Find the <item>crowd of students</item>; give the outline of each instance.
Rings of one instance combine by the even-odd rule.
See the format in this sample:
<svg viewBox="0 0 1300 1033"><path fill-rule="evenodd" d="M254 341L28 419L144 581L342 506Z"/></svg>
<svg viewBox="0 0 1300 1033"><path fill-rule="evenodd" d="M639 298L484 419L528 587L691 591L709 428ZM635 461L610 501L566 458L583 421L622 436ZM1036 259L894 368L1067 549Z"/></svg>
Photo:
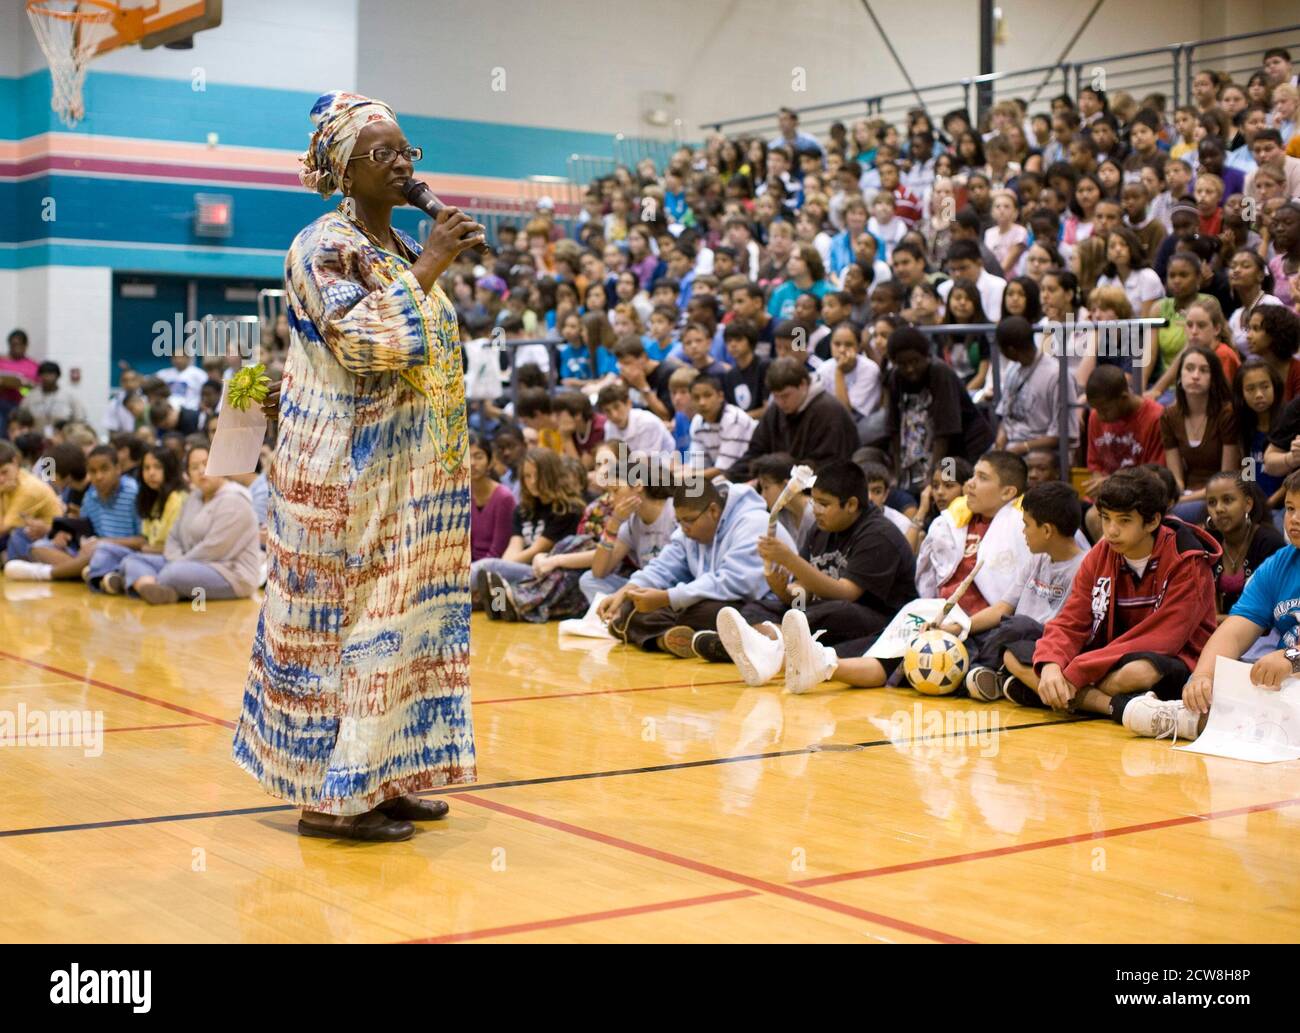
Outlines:
<svg viewBox="0 0 1300 1033"><path fill-rule="evenodd" d="M94 591L137 598L153 605L250 597L266 577L263 553L267 487L261 468L269 458L269 445L256 473L237 477L208 477L205 472L226 363L220 360L207 371L178 354L168 368L147 377L126 369L109 409L107 442L86 421L83 403L59 385L60 371L54 362L40 365L37 384L22 384L13 367L25 358L26 335L16 330L10 336L10 374L6 440L0 440L0 554L6 579L18 581L84 580Z"/></svg>
<svg viewBox="0 0 1300 1033"><path fill-rule="evenodd" d="M977 126L965 111L909 113L905 127L865 118L817 140L783 109L778 135L683 146L661 170L650 159L593 181L568 226L548 199L524 227L501 226L488 256L455 264L443 281L461 322L471 419L473 597L489 618L538 622L583 614L595 599L612 633L632 646L736 664L754 685L780 675L798 693L829 679L863 687L898 680L897 661L865 654L898 610L916 598L947 598L981 564L958 604L973 666L965 689L973 698L1101 712L1144 734L1194 735L1209 705L1213 657L1262 652L1255 673L1267 685L1300 668L1294 623L1300 492L1300 144L1295 125L1297 75L1285 50L1271 50L1245 86L1209 70L1194 77L1194 103L1168 111L1166 100L1084 88L1038 112L1004 100ZM236 595L249 584L242 485L207 485L192 461L220 397L221 363L198 371L183 360L144 381L126 376L112 408L113 447L86 439L87 473L69 465L78 416L57 399L58 370L20 368L27 342L10 338L10 365L0 362L0 403L10 406L9 577L86 577L93 587L165 602L217 571ZM11 502L36 491L25 470L50 452L60 492L83 490L81 541ZM798 465L815 468L812 494L796 495L769 532L769 511ZM188 570L199 532L240 555ZM288 347L288 326L273 327L267 358L274 374ZM188 479L153 456L169 450L187 457ZM1136 330L1134 317L1158 317L1158 329ZM141 438L156 446L147 459L131 451Z"/></svg>

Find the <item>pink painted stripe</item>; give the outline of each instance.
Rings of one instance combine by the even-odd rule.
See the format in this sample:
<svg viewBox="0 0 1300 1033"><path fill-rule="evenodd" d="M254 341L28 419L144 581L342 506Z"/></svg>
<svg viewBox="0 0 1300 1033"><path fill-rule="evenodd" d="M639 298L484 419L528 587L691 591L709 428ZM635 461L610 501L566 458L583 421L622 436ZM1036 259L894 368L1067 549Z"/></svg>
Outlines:
<svg viewBox="0 0 1300 1033"><path fill-rule="evenodd" d="M14 178L41 174L53 171L64 171L78 173L95 172L129 176L263 184L301 188L296 173L214 166L197 166L62 155L48 155L27 160L0 170L0 178Z"/></svg>
<svg viewBox="0 0 1300 1033"><path fill-rule="evenodd" d="M637 905L620 908L482 929L440 935L404 941L408 944L437 944L462 942L609 920L619 918L703 905L757 896L754 890L737 890L728 892L642 905Z"/></svg>
<svg viewBox="0 0 1300 1033"><path fill-rule="evenodd" d="M44 133L18 141L0 141L0 179L29 173L12 171L14 167L56 159L80 160L84 169L88 162L103 161L146 165L168 170L167 175L183 179L196 179L196 169L253 171L287 176L296 185L298 168L297 152L223 145L210 147L205 144L56 133ZM439 195L455 195L465 198L502 199L538 196L543 193L563 194L563 184L550 188L538 183L524 186L515 179L446 173L435 174L419 174ZM558 208L566 214L576 214L580 206L564 204L562 197L556 196ZM48 167L35 164L37 172Z"/></svg>

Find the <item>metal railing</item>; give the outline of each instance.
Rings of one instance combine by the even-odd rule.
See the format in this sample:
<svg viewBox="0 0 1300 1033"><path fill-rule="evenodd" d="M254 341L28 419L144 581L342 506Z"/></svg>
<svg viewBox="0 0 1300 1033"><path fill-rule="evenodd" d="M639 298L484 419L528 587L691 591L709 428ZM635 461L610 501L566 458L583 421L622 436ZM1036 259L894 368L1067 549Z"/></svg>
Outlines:
<svg viewBox="0 0 1300 1033"><path fill-rule="evenodd" d="M910 109L924 108L936 124L947 110L964 109L974 121L978 116L979 86L990 85L990 103L1023 96L1033 112L1047 109L1051 97L1065 92L1075 98L1082 87L1095 84L1109 93L1125 90L1140 102L1149 93L1163 93L1167 100L1166 113L1171 117L1175 106L1192 101L1191 85L1196 73L1210 68L1227 72L1238 80L1259 69L1263 52L1273 47L1300 49L1300 23L1281 27L1166 46L971 77L910 89L898 89L796 108L803 131L824 130L837 120L847 124L862 117L901 121ZM759 114L709 121L698 128L733 135L776 135L776 111Z"/></svg>
<svg viewBox="0 0 1300 1033"><path fill-rule="evenodd" d="M1068 477L1072 465L1070 439L1075 432L1081 439L1076 412L1086 407L1078 398L1079 392L1071 389L1070 363L1073 356L1068 345L1058 339L1053 348L1058 364L1058 409L1057 416L1058 458L1063 476ZM996 343L996 322L930 326L915 325L916 329L930 339L956 335L983 334L988 342L990 351L990 373L993 383L993 393L989 408L994 413L1002 399L1001 356ZM1071 321L1068 325L1044 320L1032 326L1036 333L1056 333L1061 330L1078 331L1100 331L1108 337L1118 331L1122 338L1135 330L1142 335L1168 325L1168 320L1162 317L1137 317L1131 319L1099 322ZM1130 356L1127 371L1131 386L1141 394L1141 361Z"/></svg>

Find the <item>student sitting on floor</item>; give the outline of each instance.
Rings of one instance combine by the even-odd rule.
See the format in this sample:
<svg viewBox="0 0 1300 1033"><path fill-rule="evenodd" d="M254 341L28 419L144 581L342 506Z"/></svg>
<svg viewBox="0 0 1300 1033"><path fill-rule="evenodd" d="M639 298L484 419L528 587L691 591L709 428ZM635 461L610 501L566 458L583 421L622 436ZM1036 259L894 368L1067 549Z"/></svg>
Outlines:
<svg viewBox="0 0 1300 1033"><path fill-rule="evenodd" d="M932 524L956 499L964 494L965 486L973 474L973 465L963 458L949 457L939 462L932 470L927 484L921 495L920 503L905 532L905 536L914 553L919 551L920 545ZM1032 453L1027 459L1030 471L1030 483L1033 480Z"/></svg>
<svg viewBox="0 0 1300 1033"><path fill-rule="evenodd" d="M503 618L509 597L509 586L534 575L534 557L547 554L557 542L575 533L585 508L585 500L566 475L559 455L548 449L537 447L528 449L524 456L521 471L521 501L514 514L512 534L502 558L486 558L471 563L470 578L473 606L484 610L490 619Z"/></svg>
<svg viewBox="0 0 1300 1033"><path fill-rule="evenodd" d="M168 537L181 512L187 493L179 461L172 450L159 446L145 453L141 463L141 484L137 498L137 509L141 518L141 527L145 543L137 550L107 542L98 544L87 570L87 580L93 589L101 589L109 594L121 594L124 588L123 565L129 557L141 554L162 557Z"/></svg>
<svg viewBox="0 0 1300 1033"><path fill-rule="evenodd" d="M888 499L893 486L892 477L887 467L877 463L865 463L860 466L866 477L869 499L883 514L906 538L907 531L913 527L912 520L904 513L888 505Z"/></svg>
<svg viewBox="0 0 1300 1033"><path fill-rule="evenodd" d="M994 603L1003 599L1030 566L1031 557L1025 541L1023 515L1017 501L1026 488L1027 468L1022 458L1005 451L989 451L976 464L963 494L933 522L917 556L917 586L920 597L948 599L979 563L982 567L971 585L956 602L970 618Z"/></svg>
<svg viewBox="0 0 1300 1033"><path fill-rule="evenodd" d="M674 487L673 503L678 529L666 548L622 588L602 602L598 614L616 638L649 651L660 649L683 659L699 655L692 646L697 639L710 650L704 658L726 663L727 657L714 631L719 610L767 598L774 602L757 549L758 540L767 533L768 513L760 495L745 484L722 484L692 478ZM794 544L780 525L776 536L788 544Z"/></svg>
<svg viewBox="0 0 1300 1033"><path fill-rule="evenodd" d="M1123 727L1139 735L1157 738L1195 739L1202 729L1213 701L1213 677L1218 656L1239 659L1264 635L1276 631L1282 648L1267 654L1253 664L1250 675L1254 684L1277 691L1285 679L1300 676L1300 556L1300 471L1293 472L1284 481L1286 534L1289 544L1271 555L1251 577L1229 615L1206 642L1179 699L1152 693L1132 699L1123 712Z"/></svg>
<svg viewBox="0 0 1300 1033"><path fill-rule="evenodd" d="M1286 547L1286 538L1273 524L1264 493L1258 482L1247 478L1241 470L1215 473L1206 483L1206 501L1208 508L1207 530L1223 549L1223 556L1214 569L1217 614L1220 625L1236 604L1250 579L1274 553Z"/></svg>
<svg viewBox="0 0 1300 1033"><path fill-rule="evenodd" d="M1061 610L1085 553L1076 540L1082 517L1079 498L1072 487L1059 481L1029 486L1022 501L1024 539L1033 560L1003 598L972 617L966 644L972 663L965 682L970 697L987 702L1001 699L1010 671L1031 667L1037 640L1042 636L1045 623Z"/></svg>
<svg viewBox="0 0 1300 1033"><path fill-rule="evenodd" d="M169 605L178 601L225 600L250 597L258 586L262 557L257 519L248 488L225 477L207 477L208 447L196 444L186 456L190 488L160 555L136 551L122 559L119 589L136 594L152 605Z"/></svg>
<svg viewBox="0 0 1300 1033"><path fill-rule="evenodd" d="M77 579L88 565L98 542L108 542L136 549L145 543L136 506L138 483L133 479L121 475L117 452L111 445L101 445L92 449L87 458L87 472L92 486L83 499L80 516L89 522L94 536L82 538L74 549L72 532L55 528L50 536L28 543L16 533L11 535L7 550L10 557L4 568L5 576L15 580L47 581Z"/></svg>
<svg viewBox="0 0 1300 1033"><path fill-rule="evenodd" d="M0 550L3 550L11 533L19 529L42 530L37 539L49 533L49 526L54 519L64 514L64 506L53 489L44 480L21 468L19 452L9 442L0 440Z"/></svg>
<svg viewBox="0 0 1300 1033"><path fill-rule="evenodd" d="M826 646L836 646L837 655L860 658L903 606L915 599L915 563L901 533L869 499L865 472L851 461L823 465L811 492L816 525L806 544L797 551L780 539L763 536L757 550L767 565L766 580L778 603L754 602L742 608L724 608L717 617L717 631L728 656L735 662L747 684L763 685L783 668L786 653L781 632L773 622L792 607L801 611ZM787 676L787 688L802 693L813 686Z"/></svg>
<svg viewBox="0 0 1300 1033"><path fill-rule="evenodd" d="M1161 699L1178 700L1194 664L1215 629L1215 595L1212 569L1222 555L1219 546L1205 530L1166 517L1166 487L1146 470L1122 470L1110 476L1095 499L1104 537L1084 558L1064 607L1047 625L1033 656L1033 669L1023 681L1050 707L1104 714L1121 723L1126 705L1151 690Z"/></svg>
<svg viewBox="0 0 1300 1033"><path fill-rule="evenodd" d="M788 453L775 453L758 458L753 465L755 485L769 510L774 505L790 479L795 462ZM784 528L794 542L796 549L802 549L815 526L815 517L810 499L807 494L799 493L790 498L777 516L779 525Z"/></svg>
<svg viewBox="0 0 1300 1033"><path fill-rule="evenodd" d="M599 594L611 595L628 583L628 577L618 572L630 561L637 569L643 569L666 547L677 527L672 504L673 488L670 478L665 476L633 477L637 484L622 482L616 489L613 512L605 522L590 569L582 574L579 585L589 603Z"/></svg>

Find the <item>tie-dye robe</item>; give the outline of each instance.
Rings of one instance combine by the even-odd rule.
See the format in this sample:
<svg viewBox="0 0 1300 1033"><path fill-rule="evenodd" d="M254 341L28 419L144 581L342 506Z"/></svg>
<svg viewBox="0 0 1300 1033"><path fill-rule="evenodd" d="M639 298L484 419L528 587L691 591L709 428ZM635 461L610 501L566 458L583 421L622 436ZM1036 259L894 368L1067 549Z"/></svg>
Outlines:
<svg viewBox="0 0 1300 1033"><path fill-rule="evenodd" d="M268 582L257 628L233 755L271 794L311 809L342 815L360 814L395 796L446 784L474 782L476 766L469 693L470 509L466 411L456 316L444 292L422 290L404 259L376 247L343 215L331 212L304 229L292 244L286 260L286 291L293 338L283 375L279 434L269 479Z"/></svg>

